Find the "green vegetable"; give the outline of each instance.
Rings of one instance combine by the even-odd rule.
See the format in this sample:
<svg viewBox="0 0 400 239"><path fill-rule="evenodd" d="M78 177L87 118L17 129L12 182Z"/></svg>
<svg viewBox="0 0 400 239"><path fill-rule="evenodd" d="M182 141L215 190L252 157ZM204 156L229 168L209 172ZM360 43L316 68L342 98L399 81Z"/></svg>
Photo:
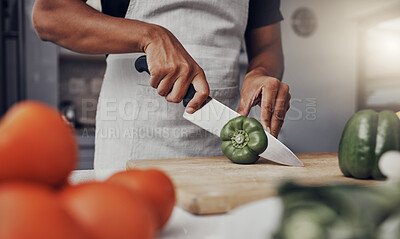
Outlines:
<svg viewBox="0 0 400 239"><path fill-rule="evenodd" d="M237 163L244 164L248 164L256 162L259 158L259 154L260 154L266 150L268 143L267 137L261 124L256 120L252 118L248 118L243 116L239 116L227 122L221 131L220 136L222 142L221 149L225 156L229 158L232 162Z"/></svg>
<svg viewBox="0 0 400 239"><path fill-rule="evenodd" d="M362 110L352 116L352 118L347 122L339 144L339 165L342 172L345 176L358 178L361 179L371 178L378 179L384 178L378 167L378 160L384 152L391 150L400 150L400 121L394 112L390 111L383 111L379 113L372 110Z"/></svg>
<svg viewBox="0 0 400 239"><path fill-rule="evenodd" d="M346 185L327 186L317 187L307 187L291 183L287 183L279 188L279 195L282 199L284 208L280 228L274 235L274 239L318 239L322 238L327 239L383 239L388 237L377 236L382 234L383 229L389 227L395 223L397 227L400 225L400 184L396 183L373 187ZM390 238L400 238L400 228L396 228L395 234Z"/></svg>

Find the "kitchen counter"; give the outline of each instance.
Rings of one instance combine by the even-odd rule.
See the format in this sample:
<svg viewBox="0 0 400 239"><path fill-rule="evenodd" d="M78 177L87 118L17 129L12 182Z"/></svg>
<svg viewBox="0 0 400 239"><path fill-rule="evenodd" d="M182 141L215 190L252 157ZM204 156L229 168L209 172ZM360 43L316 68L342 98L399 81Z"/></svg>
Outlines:
<svg viewBox="0 0 400 239"><path fill-rule="evenodd" d="M159 235L159 239L219 239L228 238L233 239L237 238L268 239L278 227L282 210L282 207L279 199L275 197L254 202L238 208L227 214L202 216L193 215L185 211L178 207L175 207L172 215L167 225ZM92 170L77 170L72 173L71 178L71 183L77 183L94 180L104 180L116 171L104 171L100 172Z"/></svg>

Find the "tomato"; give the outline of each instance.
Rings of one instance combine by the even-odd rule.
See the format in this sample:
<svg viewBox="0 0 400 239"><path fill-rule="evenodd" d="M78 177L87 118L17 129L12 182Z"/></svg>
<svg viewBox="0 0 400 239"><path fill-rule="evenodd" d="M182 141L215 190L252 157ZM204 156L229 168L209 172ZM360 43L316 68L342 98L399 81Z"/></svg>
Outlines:
<svg viewBox="0 0 400 239"><path fill-rule="evenodd" d="M31 101L27 101L15 105L5 115L0 122L0 180L28 180L47 184L53 186L57 186L63 184L71 171L75 168L78 157L78 149L74 133L56 110L42 103Z"/></svg>
<svg viewBox="0 0 400 239"><path fill-rule="evenodd" d="M168 176L163 172L159 170L154 169L144 170L133 169L133 170L119 172L111 176L107 181L113 183L125 186L134 191L142 195L145 199L151 203L156 210L158 215L159 223L159 229L165 226L173 210L175 202L175 193L174 186L172 182Z"/></svg>
<svg viewBox="0 0 400 239"><path fill-rule="evenodd" d="M123 187L102 182L88 182L75 186L71 186L66 188L60 192L60 199L71 214L95 239L130 239L137 238L143 239L154 238L156 234L156 229L157 223L154 211L148 203L142 198Z"/></svg>
<svg viewBox="0 0 400 239"><path fill-rule="evenodd" d="M0 239L73 239L87 239L89 238L84 232L66 211L58 200L57 196L47 188L43 186L29 183L11 182L0 185Z"/></svg>

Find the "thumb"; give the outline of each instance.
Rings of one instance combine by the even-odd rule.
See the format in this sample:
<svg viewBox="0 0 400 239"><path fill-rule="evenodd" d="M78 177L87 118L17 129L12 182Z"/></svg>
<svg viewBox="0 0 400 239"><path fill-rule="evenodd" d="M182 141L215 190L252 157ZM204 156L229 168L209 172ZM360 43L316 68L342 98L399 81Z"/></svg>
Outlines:
<svg viewBox="0 0 400 239"><path fill-rule="evenodd" d="M251 100L246 98L247 97L242 96L240 100L240 104L237 111L240 115L245 116L247 117L250 111L252 104Z"/></svg>

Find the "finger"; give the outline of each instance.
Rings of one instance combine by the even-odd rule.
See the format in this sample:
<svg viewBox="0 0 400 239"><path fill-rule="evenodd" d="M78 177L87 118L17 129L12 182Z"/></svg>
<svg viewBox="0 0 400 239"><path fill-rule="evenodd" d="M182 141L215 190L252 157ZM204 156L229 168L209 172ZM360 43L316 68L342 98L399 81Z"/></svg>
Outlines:
<svg viewBox="0 0 400 239"><path fill-rule="evenodd" d="M152 74L150 77L150 82L149 82L152 87L156 89L157 89L160 83L164 78L168 74L157 73L156 74Z"/></svg>
<svg viewBox="0 0 400 239"><path fill-rule="evenodd" d="M186 94L187 91L190 83L184 82L187 81L182 79L182 78L180 78L176 80L170 92L165 98L168 102L179 103L180 103Z"/></svg>
<svg viewBox="0 0 400 239"><path fill-rule="evenodd" d="M157 88L159 84L162 80L169 72L164 68L162 63L158 61L156 61L154 62L148 59L148 68L150 72L150 80L149 82L152 87L156 89L158 89Z"/></svg>
<svg viewBox="0 0 400 239"><path fill-rule="evenodd" d="M276 80L271 80L267 85L262 88L261 111L260 120L265 130L270 132L270 126L272 113L274 109L274 105L276 96L279 89L279 80L275 79Z"/></svg>
<svg viewBox="0 0 400 239"><path fill-rule="evenodd" d="M191 114L193 113L201 107L209 95L209 87L207 82L205 78L204 72L201 71L201 72L194 77L192 83L196 91L196 92L193 98L189 102L186 109L187 113Z"/></svg>
<svg viewBox="0 0 400 239"><path fill-rule="evenodd" d="M262 89L261 87L259 90L259 91L253 94L252 93L248 94L241 94L240 103L237 112L243 116L245 116L247 117L253 105L254 103L255 105L254 99L257 99Z"/></svg>
<svg viewBox="0 0 400 239"><path fill-rule="evenodd" d="M289 111L291 104L290 105L291 99L291 95L292 94L288 93L288 98L286 104L286 113Z"/></svg>
<svg viewBox="0 0 400 239"><path fill-rule="evenodd" d="M274 137L278 137L280 131L283 124L286 113L288 108L289 94L289 87L287 84L281 83L276 99L276 102L273 114L271 118L271 133Z"/></svg>
<svg viewBox="0 0 400 239"><path fill-rule="evenodd" d="M166 97L166 100L170 102L178 103L182 101L182 100L186 94L190 84L192 81L194 76L192 71L190 67L189 66L185 67L183 67L186 65L181 66L180 71L178 74L178 78L175 82L172 88L172 89Z"/></svg>
<svg viewBox="0 0 400 239"><path fill-rule="evenodd" d="M174 84L177 79L175 74L168 74L161 80L157 88L157 90L158 94L165 97L166 96L169 94Z"/></svg>

